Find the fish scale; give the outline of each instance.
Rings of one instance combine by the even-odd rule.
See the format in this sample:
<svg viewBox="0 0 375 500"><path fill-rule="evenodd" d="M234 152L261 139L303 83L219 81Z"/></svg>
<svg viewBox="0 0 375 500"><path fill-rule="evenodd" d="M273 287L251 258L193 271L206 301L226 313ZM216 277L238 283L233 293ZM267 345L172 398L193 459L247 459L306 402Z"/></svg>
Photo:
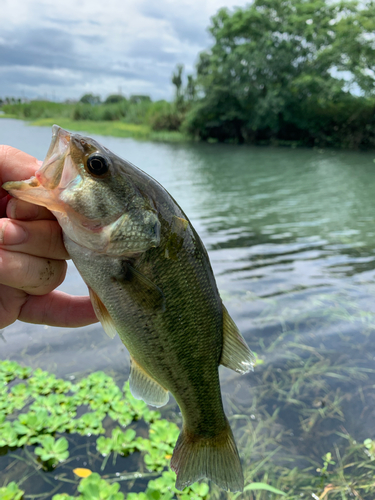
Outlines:
<svg viewBox="0 0 375 500"><path fill-rule="evenodd" d="M112 337L117 332L131 355L130 389L133 395L155 406L165 405L171 392L182 411L183 425L171 459L171 468L177 472L176 488L181 489L202 478L210 479L226 490L243 491L243 474L235 441L223 409L218 372L219 363L242 374L252 369L252 354L221 301L207 253L200 239L185 214L165 189L148 175L115 155L90 138L70 133L54 125L51 147L40 170L30 180L6 183L3 187L15 197L47 207L54 213L62 228L66 248L89 289L94 309L106 332Z"/></svg>

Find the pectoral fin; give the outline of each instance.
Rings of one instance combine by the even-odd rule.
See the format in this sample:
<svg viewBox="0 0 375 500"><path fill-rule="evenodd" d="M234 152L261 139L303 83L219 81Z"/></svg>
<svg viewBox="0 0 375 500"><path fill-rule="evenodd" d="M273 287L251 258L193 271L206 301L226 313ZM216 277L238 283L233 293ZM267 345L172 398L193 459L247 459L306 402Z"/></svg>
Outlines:
<svg viewBox="0 0 375 500"><path fill-rule="evenodd" d="M90 297L95 313L97 317L101 323L104 330L109 337L112 338L116 335L117 332L112 320L111 316L109 315L108 311L103 303L97 294L89 287L89 291Z"/></svg>
<svg viewBox="0 0 375 500"><path fill-rule="evenodd" d="M141 306L154 311L161 309L163 312L166 306L165 302L165 298L162 290L149 279L131 265L130 263L125 263L124 272L123 276L117 276L113 278L120 286L124 287Z"/></svg>
<svg viewBox="0 0 375 500"><path fill-rule="evenodd" d="M220 364L235 371L243 374L253 370L254 356L243 338L234 322L223 304L223 346Z"/></svg>
<svg viewBox="0 0 375 500"><path fill-rule="evenodd" d="M132 395L137 399L141 399L147 404L158 407L164 406L169 401L169 393L157 382L131 357L131 370L129 380L129 385Z"/></svg>

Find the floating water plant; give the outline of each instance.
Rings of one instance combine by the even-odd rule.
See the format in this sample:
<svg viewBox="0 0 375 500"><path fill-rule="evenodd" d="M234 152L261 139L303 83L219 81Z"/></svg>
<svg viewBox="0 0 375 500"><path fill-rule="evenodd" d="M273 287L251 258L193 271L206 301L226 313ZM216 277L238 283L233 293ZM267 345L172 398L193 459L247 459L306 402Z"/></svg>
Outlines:
<svg viewBox="0 0 375 500"><path fill-rule="evenodd" d="M120 481L134 481L138 478L161 476L157 481L150 481L144 493L128 493L127 499L156 499L161 498L200 499L207 498L209 487L205 483L193 485L182 493L174 488L175 473L169 471L162 473L169 463L179 431L177 425L161 418L160 413L149 409L145 403L132 397L126 382L122 391L111 378L102 372L94 373L74 384L56 377L48 372L38 369L34 371L9 361L2 361L0 365L0 454L7 453L21 463L25 461L34 472L49 483L48 470L59 483L59 490L69 483L76 486L78 496L59 492L53 495L57 487L51 489L44 495L39 493L38 498L60 500L74 498L96 500L121 500L126 497L120 491ZM88 438L95 435L96 460L97 470L102 473L110 457L114 466L118 456L126 457L137 452L137 463L141 463L141 471L116 473L111 478L107 473L104 478L89 469L69 467L71 441L76 434ZM23 499L22 483L28 480L26 475L17 485L14 481L0 488L0 500ZM134 427L137 421L147 423L148 428L143 428L140 436ZM103 426L104 419L110 424L111 432ZM58 470L63 466L65 471L59 475ZM16 383L16 378L23 378L21 382ZM15 453L17 449L25 454ZM92 448L87 452L92 455ZM45 471L44 475L40 476L41 471Z"/></svg>
<svg viewBox="0 0 375 500"><path fill-rule="evenodd" d="M16 483L12 482L7 485L8 486L0 487L0 498L3 500L21 500L23 497L24 492L20 489L18 487Z"/></svg>
<svg viewBox="0 0 375 500"><path fill-rule="evenodd" d="M315 337L316 331L323 331L331 319L322 309L291 324L270 304L266 324L272 315L280 319L280 328L267 337L259 337L259 361L256 371L246 379L242 377L227 398L229 419L237 437L245 474L245 493L225 494L212 485L197 483L183 492L174 489L175 475L168 466L178 431L177 425L132 396L126 383L120 390L112 378L102 372L96 372L74 383L60 379L42 370L31 370L9 361L0 362L0 452L6 470L1 474L0 498L21 500L19 491L24 490L24 499L57 500L82 499L169 500L207 499L214 500L348 500L352 498L371 500L375 499L375 435L368 433L362 437L352 430L360 429L361 424L355 425L354 415L365 414L369 423L374 412L375 373L373 367L373 330L367 322L358 331L358 341L364 342L360 352L351 347L356 356L338 355L348 339L336 340L334 349L326 347L322 337ZM60 439L66 440L68 447L60 452L70 454L61 461L59 451L54 448ZM178 423L179 417L170 406L165 414ZM35 477L41 486L37 492L29 492ZM337 302L333 312L343 311L344 307ZM42 443L48 437L49 448Z"/></svg>

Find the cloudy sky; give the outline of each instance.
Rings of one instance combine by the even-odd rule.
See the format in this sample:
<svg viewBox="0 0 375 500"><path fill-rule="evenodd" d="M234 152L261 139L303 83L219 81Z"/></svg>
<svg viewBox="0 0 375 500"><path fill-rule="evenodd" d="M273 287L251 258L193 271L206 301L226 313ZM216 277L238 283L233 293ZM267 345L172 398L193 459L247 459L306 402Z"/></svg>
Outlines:
<svg viewBox="0 0 375 500"><path fill-rule="evenodd" d="M55 100L76 99L88 92L99 94L103 98L109 94L121 91L124 95L135 94L149 94L153 99L170 98L173 94L171 75L177 63L184 63L186 72L192 72L199 52L210 46L211 40L207 30L211 17L221 7L245 6L248 0L6 0L1 0L0 63L0 97L10 96L31 98L44 97Z"/></svg>

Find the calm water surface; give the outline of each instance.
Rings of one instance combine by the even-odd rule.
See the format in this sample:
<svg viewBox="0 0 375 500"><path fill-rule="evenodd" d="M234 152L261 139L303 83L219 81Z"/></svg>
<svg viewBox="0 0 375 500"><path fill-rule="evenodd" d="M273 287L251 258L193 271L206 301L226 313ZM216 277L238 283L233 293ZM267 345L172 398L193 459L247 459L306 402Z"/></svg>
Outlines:
<svg viewBox="0 0 375 500"><path fill-rule="evenodd" d="M222 297L248 343L264 362L251 374L242 377L223 368L220 374L227 413L239 413L257 423L276 410L280 411L274 425L290 438L283 454L292 453L312 460L319 459L339 438L334 431L342 428L359 441L374 436L375 401L373 396L375 347L374 321L375 305L375 153L320 150L257 148L222 145L176 145L139 142L129 139L93 136L116 154L129 160L159 181L179 203L197 230L208 250ZM78 376L100 369L124 380L128 373L128 355L118 338L110 340L98 325L73 330L30 325L17 322L2 331L0 349L1 358L10 358L27 365L51 370L61 376ZM49 128L30 127L19 121L2 119L0 123L0 142L15 146L43 160L52 136ZM60 289L75 294L86 294L86 288L74 267L70 265L67 277ZM329 406L340 394L339 411L333 410L329 417L308 421L320 400ZM241 424L236 437L241 440ZM329 364L322 369L322 358ZM261 404L254 402L255 393ZM240 444L240 454L246 455Z"/></svg>

